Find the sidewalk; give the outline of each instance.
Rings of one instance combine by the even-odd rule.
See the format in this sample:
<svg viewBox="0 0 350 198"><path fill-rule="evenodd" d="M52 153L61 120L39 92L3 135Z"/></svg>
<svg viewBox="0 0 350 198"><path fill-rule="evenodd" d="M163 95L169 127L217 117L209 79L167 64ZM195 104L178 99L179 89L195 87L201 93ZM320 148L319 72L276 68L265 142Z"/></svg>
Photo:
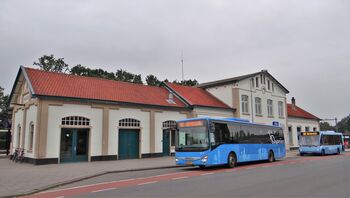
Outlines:
<svg viewBox="0 0 350 198"><path fill-rule="evenodd" d="M155 169L175 167L175 161L174 157L163 157L159 158L152 158L128 160L91 162L59 164L35 166L30 164L25 164L15 163L7 159L0 159L0 197L7 196L11 196L31 193L48 189L59 185L73 182L104 174L115 172L122 172L140 170ZM287 153L287 157L294 157L298 155L298 151L292 151Z"/></svg>
<svg viewBox="0 0 350 198"><path fill-rule="evenodd" d="M8 159L0 159L0 197L18 195L30 193L40 190L44 190L48 188L62 184L80 180L112 172L118 172L138 170L152 169L174 167L175 165L175 161L174 157L164 157L160 158L152 158L128 160L92 162L73 163L35 166L30 164L24 163L22 164L13 162Z"/></svg>

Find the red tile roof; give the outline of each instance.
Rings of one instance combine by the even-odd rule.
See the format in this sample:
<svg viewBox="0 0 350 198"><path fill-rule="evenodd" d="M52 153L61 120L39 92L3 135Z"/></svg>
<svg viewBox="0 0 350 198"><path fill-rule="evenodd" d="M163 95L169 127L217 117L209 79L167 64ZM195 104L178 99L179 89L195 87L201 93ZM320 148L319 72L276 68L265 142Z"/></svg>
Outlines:
<svg viewBox="0 0 350 198"><path fill-rule="evenodd" d="M180 85L171 83L165 83L178 94L186 100L191 105L203 106L210 107L225 108L229 109L230 107L214 96L208 92L201 88L185 86Z"/></svg>
<svg viewBox="0 0 350 198"><path fill-rule="evenodd" d="M296 117L300 118L313 119L319 120L321 119L317 117L306 111L299 107L295 105L294 108L292 104L287 104L287 109L288 117Z"/></svg>
<svg viewBox="0 0 350 198"><path fill-rule="evenodd" d="M165 87L148 86L144 85L97 78L91 77L86 77L45 71L29 68L24 68L32 85L35 95L37 95L77 98L98 100L116 102L121 102L154 105L176 107L183 107L187 106L178 99L179 98L174 97L175 104L170 104L166 101L169 95L169 91Z"/></svg>

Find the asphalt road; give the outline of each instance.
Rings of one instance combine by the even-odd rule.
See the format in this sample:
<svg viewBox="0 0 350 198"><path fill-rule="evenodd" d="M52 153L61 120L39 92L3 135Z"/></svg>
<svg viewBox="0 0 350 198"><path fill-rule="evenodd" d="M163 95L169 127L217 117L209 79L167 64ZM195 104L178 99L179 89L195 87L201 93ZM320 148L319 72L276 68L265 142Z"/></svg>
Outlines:
<svg viewBox="0 0 350 198"><path fill-rule="evenodd" d="M144 171L128 173L112 174L94 178L84 181L62 187L49 192L44 192L31 197L128 197L164 197L168 198L173 197L274 197L282 198L287 197L303 197L350 198L350 153L344 153L346 154L321 157L315 156L310 156L290 158L272 163L257 163L243 164L233 169L229 169L221 167L202 170L195 168L184 168Z"/></svg>

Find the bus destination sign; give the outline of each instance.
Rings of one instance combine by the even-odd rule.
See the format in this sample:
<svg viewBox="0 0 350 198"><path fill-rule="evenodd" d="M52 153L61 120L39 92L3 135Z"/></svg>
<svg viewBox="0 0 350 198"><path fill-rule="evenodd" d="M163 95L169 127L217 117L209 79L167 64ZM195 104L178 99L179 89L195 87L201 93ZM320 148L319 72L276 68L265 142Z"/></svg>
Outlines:
<svg viewBox="0 0 350 198"><path fill-rule="evenodd" d="M197 127L205 125L203 123L203 121L189 121L187 122L180 122L178 125L178 127Z"/></svg>
<svg viewBox="0 0 350 198"><path fill-rule="evenodd" d="M304 136L315 136L319 135L319 132L302 132L301 135Z"/></svg>

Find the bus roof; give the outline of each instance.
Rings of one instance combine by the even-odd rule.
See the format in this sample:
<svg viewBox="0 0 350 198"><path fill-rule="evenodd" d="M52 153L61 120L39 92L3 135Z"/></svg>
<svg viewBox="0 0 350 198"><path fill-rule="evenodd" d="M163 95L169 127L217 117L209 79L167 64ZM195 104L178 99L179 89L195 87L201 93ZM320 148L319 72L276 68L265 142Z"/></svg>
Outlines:
<svg viewBox="0 0 350 198"><path fill-rule="evenodd" d="M332 131L320 131L319 130L320 134L329 135L343 135L343 134L338 132Z"/></svg>
<svg viewBox="0 0 350 198"><path fill-rule="evenodd" d="M282 127L272 125L262 124L253 123L246 119L236 118L216 118L206 117L203 117L199 118L191 118L179 120L176 122L192 121L201 120L205 120L210 121L208 120L217 121L221 121L235 123L247 124L251 125L260 126L271 127L278 128L282 129Z"/></svg>

